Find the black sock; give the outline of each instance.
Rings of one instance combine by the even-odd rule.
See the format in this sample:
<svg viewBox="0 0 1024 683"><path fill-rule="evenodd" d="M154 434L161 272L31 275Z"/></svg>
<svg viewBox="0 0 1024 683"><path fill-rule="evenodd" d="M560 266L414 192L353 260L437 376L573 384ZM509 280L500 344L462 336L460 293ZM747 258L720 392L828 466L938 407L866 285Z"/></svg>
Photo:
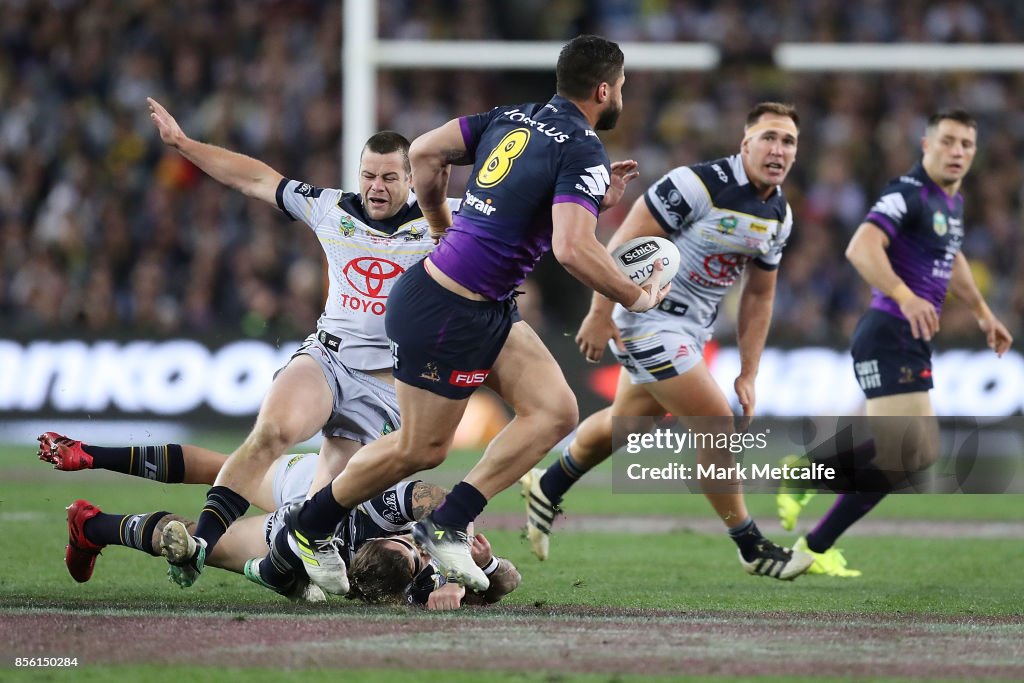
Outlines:
<svg viewBox="0 0 1024 683"><path fill-rule="evenodd" d="M82 444L83 450L93 458L93 468L118 472L165 483L182 483L184 479L184 459L181 445L173 444L130 447L104 447Z"/></svg>
<svg viewBox="0 0 1024 683"><path fill-rule="evenodd" d="M351 510L338 503L334 497L331 484L329 484L315 494L300 507L296 521L301 529L315 538L326 538L333 535L337 526Z"/></svg>
<svg viewBox="0 0 1024 683"><path fill-rule="evenodd" d="M757 554L757 544L764 538L753 519L748 516L742 523L735 527L729 528L728 533L739 549L741 554L745 560L749 562L755 558Z"/></svg>
<svg viewBox="0 0 1024 683"><path fill-rule="evenodd" d="M438 525L464 530L482 512L488 501L475 487L463 481L455 485L440 506L433 511L430 518Z"/></svg>
<svg viewBox="0 0 1024 683"><path fill-rule="evenodd" d="M588 471L572 458L568 445L562 452L558 460L546 470L540 481L540 488L552 505L558 505L568 490Z"/></svg>
<svg viewBox="0 0 1024 683"><path fill-rule="evenodd" d="M282 526L272 543L270 553L259 563L259 573L264 582L275 588L278 592L286 592L296 579L295 572L295 562L301 567L301 560L294 555L288 546L287 537L287 529Z"/></svg>
<svg viewBox="0 0 1024 683"><path fill-rule="evenodd" d="M887 495L884 493L844 493L839 496L831 508L810 533L806 535L807 546L811 551L821 553L831 548L840 535L877 505Z"/></svg>
<svg viewBox="0 0 1024 683"><path fill-rule="evenodd" d="M83 532L88 540L99 545L119 545L143 551L155 556L160 556L160 552L153 549L152 534L159 521L171 513L160 511L146 514L126 515L100 513L83 524Z"/></svg>
<svg viewBox="0 0 1024 683"><path fill-rule="evenodd" d="M245 514L249 506L249 502L239 494L224 486L214 486L208 490L206 504L201 512L196 525L194 536L202 538L207 542L207 555L211 552L213 548L232 523Z"/></svg>

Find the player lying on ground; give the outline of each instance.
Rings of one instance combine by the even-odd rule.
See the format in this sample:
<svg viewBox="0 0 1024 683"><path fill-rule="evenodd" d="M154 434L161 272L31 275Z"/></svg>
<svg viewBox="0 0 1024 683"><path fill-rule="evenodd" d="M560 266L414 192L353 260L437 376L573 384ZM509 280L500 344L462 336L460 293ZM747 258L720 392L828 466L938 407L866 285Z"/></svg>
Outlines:
<svg viewBox="0 0 1024 683"><path fill-rule="evenodd" d="M444 498L445 489L420 481L406 481L395 486L355 509L343 522L336 535L348 562L351 596L369 603L403 602L426 605L430 609L456 609L462 604L494 603L519 585L520 576L510 561L493 556L487 539L479 533L473 539L473 557L490 577L491 586L483 595L466 594L458 584L447 585L435 566L415 548L407 532L414 521L428 514ZM59 470L105 469L164 482L208 483L214 479L227 456L197 446L173 444L137 447L96 447L50 432L40 435L39 459L52 463ZM240 573L261 586L256 558L267 554L268 538L280 528L285 508L303 499L316 470L318 454L283 455L261 481L252 502L272 514L246 517L234 523L206 560L210 565ZM178 521L191 528L193 521L164 511L133 515L106 514L88 501L77 500L68 509L69 542L64 560L75 581L89 581L99 552L108 545L121 545L161 556L161 532L169 521ZM317 602L326 600L323 592L303 576L280 592L291 599ZM136 461L157 463L148 469L133 467Z"/></svg>

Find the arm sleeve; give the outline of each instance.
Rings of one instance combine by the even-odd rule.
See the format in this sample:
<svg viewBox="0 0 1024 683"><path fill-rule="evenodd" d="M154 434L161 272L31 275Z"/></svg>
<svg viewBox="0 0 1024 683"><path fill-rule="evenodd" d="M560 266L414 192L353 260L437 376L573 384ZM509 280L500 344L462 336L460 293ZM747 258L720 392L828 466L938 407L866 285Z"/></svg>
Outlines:
<svg viewBox="0 0 1024 683"><path fill-rule="evenodd" d="M565 152L558 169L553 194L552 204L571 202L580 205L598 217L601 202L610 184L610 163L601 143L595 138L583 141L579 142Z"/></svg>
<svg viewBox="0 0 1024 683"><path fill-rule="evenodd" d="M864 222L870 222L884 231L891 239L903 230L905 219L912 209L914 200L913 194L906 189L895 185L890 185L872 207L864 218Z"/></svg>
<svg viewBox="0 0 1024 683"><path fill-rule="evenodd" d="M790 206L787 202L785 217L779 229L778 235L769 242L769 249L764 255L754 259L754 264L764 270L773 270L777 269L781 261L783 249L784 249L792 231L793 219L793 214Z"/></svg>
<svg viewBox="0 0 1024 683"><path fill-rule="evenodd" d="M407 531L415 521L412 516L412 494L415 481L403 481L364 503L361 507L377 526L389 533L401 533Z"/></svg>
<svg viewBox="0 0 1024 683"><path fill-rule="evenodd" d="M678 167L665 175L650 187L645 194L645 201L652 214L666 233L675 234L688 227L701 217L708 213L711 207L710 197L706 187L697 174L689 167Z"/></svg>
<svg viewBox="0 0 1024 683"><path fill-rule="evenodd" d="M336 204L341 194L340 190L320 188L309 184L286 178L279 183L276 194L277 205L290 220L301 220L314 229L330 207Z"/></svg>
<svg viewBox="0 0 1024 683"><path fill-rule="evenodd" d="M464 116L459 118L459 122L464 144L467 150L469 157L475 159L480 138L486 128L499 110L497 107L487 112Z"/></svg>

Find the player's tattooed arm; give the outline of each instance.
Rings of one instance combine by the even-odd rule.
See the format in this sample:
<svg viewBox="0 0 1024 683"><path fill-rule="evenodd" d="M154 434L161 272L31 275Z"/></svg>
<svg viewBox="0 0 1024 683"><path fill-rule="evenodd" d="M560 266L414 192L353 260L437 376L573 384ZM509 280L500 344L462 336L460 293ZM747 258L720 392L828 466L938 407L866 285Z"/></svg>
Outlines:
<svg viewBox="0 0 1024 683"><path fill-rule="evenodd" d="M449 149L441 150L441 155L446 164L455 165L468 165L473 163L473 159L465 149Z"/></svg>
<svg viewBox="0 0 1024 683"><path fill-rule="evenodd" d="M424 518L428 515L443 502L446 494L446 490L438 486L421 481L417 481L413 486L412 497L412 515L415 520L419 520Z"/></svg>

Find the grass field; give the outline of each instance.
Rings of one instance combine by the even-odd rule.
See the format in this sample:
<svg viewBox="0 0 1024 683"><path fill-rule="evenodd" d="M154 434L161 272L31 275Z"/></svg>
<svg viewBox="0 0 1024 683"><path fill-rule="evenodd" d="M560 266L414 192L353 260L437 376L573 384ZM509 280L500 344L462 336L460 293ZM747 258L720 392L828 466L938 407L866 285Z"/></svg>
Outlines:
<svg viewBox="0 0 1024 683"><path fill-rule="evenodd" d="M166 581L164 562L121 547L105 550L92 581L79 586L68 576L61 559L67 539L63 507L84 496L108 512L139 512L163 509L195 515L203 500L203 487L160 485L101 472L60 473L35 460L31 447L0 447L0 525L5 543L0 577L0 679L142 680L306 680L310 669L346 669L346 680L393 681L397 669L415 669L417 680L677 680L681 679L776 680L951 678L1024 678L1024 496L893 496L841 543L852 565L865 571L860 579L842 580L807 575L789 584L744 575L733 548L700 495L612 495L607 468L584 480L566 501L567 517L553 539L551 560L537 563L519 533L521 502L516 492L506 492L493 501L480 522L497 552L517 563L524 585L499 605L442 616L403 608L370 608L339 599L323 607L294 606L230 573L209 569L194 588L184 592ZM750 496L750 508L762 529L775 540L791 542L796 536L779 530L770 496ZM477 455L458 452L426 478L448 486L468 470ZM15 656L78 657L77 668L13 668ZM831 497L819 495L806 512L809 525L826 510ZM211 436L203 444L230 450L234 437Z"/></svg>

